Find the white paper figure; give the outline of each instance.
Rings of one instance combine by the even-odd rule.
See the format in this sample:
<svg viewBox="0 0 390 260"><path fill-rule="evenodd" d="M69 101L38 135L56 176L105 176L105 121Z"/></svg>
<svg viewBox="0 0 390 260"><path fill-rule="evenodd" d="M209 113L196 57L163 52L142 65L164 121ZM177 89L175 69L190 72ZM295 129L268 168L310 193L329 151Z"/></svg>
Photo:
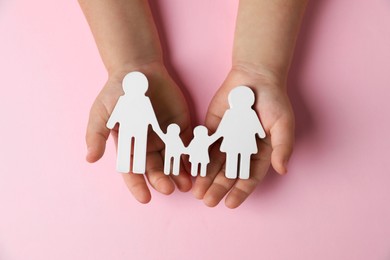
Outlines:
<svg viewBox="0 0 390 260"><path fill-rule="evenodd" d="M185 147L180 137L180 127L176 124L170 124L167 129L167 133L160 135L160 139L161 138L165 144L164 167L164 174L169 175L172 169L172 174L176 176L179 175L180 168L181 156L185 151Z"/></svg>
<svg viewBox="0 0 390 260"><path fill-rule="evenodd" d="M132 144L133 146L133 151L132 172L141 174L145 173L148 126L151 125L154 131L159 134L162 133L149 98L145 94L148 89L148 81L145 75L140 72L132 72L127 74L123 80L122 85L125 94L119 98L115 107L107 123L108 129L113 129L116 123L119 123L117 161L117 172L126 173L130 172L131 156Z"/></svg>
<svg viewBox="0 0 390 260"><path fill-rule="evenodd" d="M242 179L248 179L250 171L250 158L251 154L257 153L256 134L261 138L265 138L265 132L255 111L251 108L255 101L255 97L253 92L249 87L243 86L238 86L229 92L228 100L230 108L225 112L221 121L215 133L216 137L215 138L223 137L220 149L221 151L226 153L225 177L232 179L237 178L237 174Z"/></svg>
<svg viewBox="0 0 390 260"><path fill-rule="evenodd" d="M194 137L187 148L187 152L189 155L189 160L191 163L191 175L195 177L198 175L198 171L200 172L200 176L204 177L206 176L207 166L210 160L209 157L209 146L216 141L216 136L208 136L208 129L204 126L198 126L193 130ZM200 165L200 170L199 168Z"/></svg>

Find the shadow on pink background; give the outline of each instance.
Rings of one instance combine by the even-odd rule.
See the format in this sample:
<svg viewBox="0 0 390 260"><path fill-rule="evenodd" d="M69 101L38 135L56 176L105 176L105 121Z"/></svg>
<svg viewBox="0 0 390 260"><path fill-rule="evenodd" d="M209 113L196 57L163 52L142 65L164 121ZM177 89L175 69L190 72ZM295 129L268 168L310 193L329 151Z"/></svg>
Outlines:
<svg viewBox="0 0 390 260"><path fill-rule="evenodd" d="M311 1L298 42L289 80L289 91L297 118L297 141L288 176L280 177L271 172L250 198L238 210L227 210L222 203L217 208L208 208L188 194L177 192L168 197L153 192L153 201L147 205L138 204L127 190L120 175L115 172L115 152L112 140L108 142L106 153L102 160L92 165L85 162L84 134L90 106L107 77L88 27L76 1L35 1L17 0L0 2L0 66L1 76L0 117L2 121L0 148L0 260L49 259L249 259L390 260L390 168L388 162L390 143L390 102L390 5L389 1L344 0ZM186 91L197 123L202 123L209 101L229 70L237 1L177 0L161 0L153 3L153 11L159 24L172 73Z"/></svg>

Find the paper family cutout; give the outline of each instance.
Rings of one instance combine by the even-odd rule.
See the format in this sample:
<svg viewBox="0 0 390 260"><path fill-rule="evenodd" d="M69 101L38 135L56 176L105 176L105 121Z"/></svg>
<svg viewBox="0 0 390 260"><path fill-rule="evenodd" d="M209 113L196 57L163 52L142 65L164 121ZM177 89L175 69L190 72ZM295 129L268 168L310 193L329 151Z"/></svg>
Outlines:
<svg viewBox="0 0 390 260"><path fill-rule="evenodd" d="M198 126L193 130L194 138L186 148L180 137L180 128L176 123L169 124L166 134L161 130L150 100L146 95L148 88L148 81L145 75L138 71L128 73L123 80L123 89L125 94L119 98L115 107L107 123L108 129L112 129L119 122L117 157L117 172L128 173L145 174L148 128L150 124L153 130L165 144L164 174L169 175L172 171L172 175L178 175L180 170L180 159L182 154L188 154L191 165L191 176L198 176L198 171L203 178L207 173L207 166L210 160L209 155L209 147L218 139L223 138L219 149L226 154L225 176L230 179L248 179L250 174L250 155L257 153L256 134L261 138L265 138L265 132L256 113L252 108L255 101L254 93L249 87L243 86L236 87L229 93L228 100L230 108L225 112L215 133L209 136L206 126ZM133 150L133 156L130 155Z"/></svg>

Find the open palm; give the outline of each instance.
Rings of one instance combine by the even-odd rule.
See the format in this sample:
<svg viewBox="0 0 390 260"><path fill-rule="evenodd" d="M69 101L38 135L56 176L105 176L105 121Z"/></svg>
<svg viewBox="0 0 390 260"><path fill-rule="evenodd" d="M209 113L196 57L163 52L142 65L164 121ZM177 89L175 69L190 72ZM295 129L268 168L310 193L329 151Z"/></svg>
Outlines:
<svg viewBox="0 0 390 260"><path fill-rule="evenodd" d="M287 172L286 166L292 151L294 136L294 119L290 103L284 87L260 75L239 69L234 69L229 74L227 78L215 95L210 104L207 114L205 124L211 132L215 132L225 112L229 108L228 101L228 94L235 87L241 85L247 85L255 92L256 100L254 108L260 116L261 121L267 135L266 139L257 140L257 144L259 152L251 157L250 179L244 180L241 179L235 180L225 178L225 156L219 150L219 145L214 145L210 152L211 161L208 167L208 173L206 177L197 177L193 191L196 198L203 199L207 206L215 206L228 194L225 201L226 206L232 208L238 207L249 195L255 188L258 183L264 178L271 163L278 173L283 174Z"/></svg>

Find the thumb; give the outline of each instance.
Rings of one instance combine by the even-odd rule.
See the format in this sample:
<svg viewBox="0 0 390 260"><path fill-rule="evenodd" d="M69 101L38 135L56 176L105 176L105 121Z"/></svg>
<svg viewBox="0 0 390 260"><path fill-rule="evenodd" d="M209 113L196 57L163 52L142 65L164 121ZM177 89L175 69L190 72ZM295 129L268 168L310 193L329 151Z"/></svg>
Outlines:
<svg viewBox="0 0 390 260"><path fill-rule="evenodd" d="M91 110L87 127L86 138L87 151L86 160L91 163L95 162L100 159L103 155L105 150L106 142L111 131L106 127L106 119L96 112L96 108L95 110L94 107Z"/></svg>
<svg viewBox="0 0 390 260"><path fill-rule="evenodd" d="M280 174L287 174L287 165L290 158L293 150L294 138L294 124L290 120L286 120L278 123L270 130L271 136L271 144L273 150L271 156L271 162L274 169Z"/></svg>

